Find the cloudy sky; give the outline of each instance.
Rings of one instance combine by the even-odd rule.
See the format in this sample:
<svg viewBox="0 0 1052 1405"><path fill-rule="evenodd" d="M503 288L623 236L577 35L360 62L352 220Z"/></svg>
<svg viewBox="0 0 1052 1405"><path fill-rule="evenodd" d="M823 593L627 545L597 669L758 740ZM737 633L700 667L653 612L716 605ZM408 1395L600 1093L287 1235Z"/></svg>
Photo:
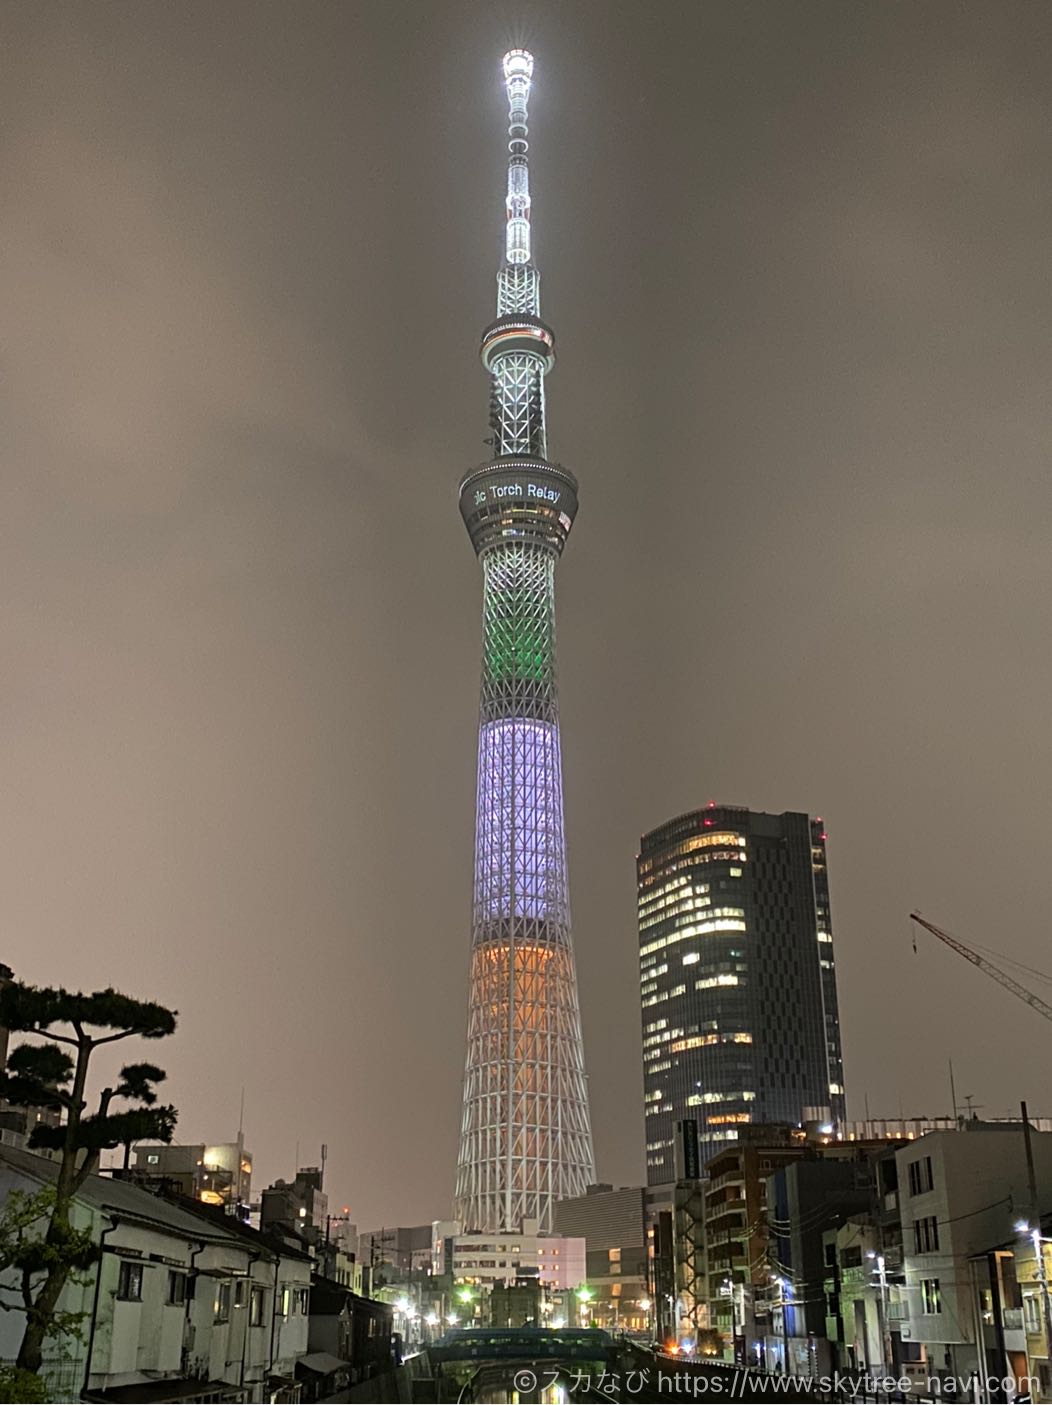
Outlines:
<svg viewBox="0 0 1052 1405"><path fill-rule="evenodd" d="M183 1141L233 1136L242 1092L259 1185L330 1149L330 1193L363 1223L414 1223L448 1213L458 1132L468 958L481 579L455 504L458 476L485 455L487 389L475 347L492 310L503 220L501 52L524 41L538 57L530 116L536 257L562 356L549 385L551 451L580 476L582 509L559 574L560 669L572 893L597 1154L602 1178L626 1184L643 1174L633 861L640 831L710 799L826 818L850 1114L948 1113L948 1070L989 1116L1011 1113L1022 1096L1047 1115L1047 1024L930 937L911 947L911 906L968 939L1050 970L1052 488L1049 467L1052 8L1036 4L531 3L39 3L0 9L1 561L0 956L33 983L121 987L179 1008L178 1035L150 1053L167 1063Z"/></svg>

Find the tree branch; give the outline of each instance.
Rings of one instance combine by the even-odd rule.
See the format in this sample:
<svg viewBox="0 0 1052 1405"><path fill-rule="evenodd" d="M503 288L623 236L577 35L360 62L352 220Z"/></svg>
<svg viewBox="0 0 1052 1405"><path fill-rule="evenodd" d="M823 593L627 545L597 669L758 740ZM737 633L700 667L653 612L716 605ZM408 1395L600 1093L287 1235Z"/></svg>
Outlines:
<svg viewBox="0 0 1052 1405"><path fill-rule="evenodd" d="M137 1036L142 1037L142 1031L135 1029L129 1029L112 1035L91 1039L89 1042L92 1048L105 1044L125 1039L129 1037Z"/></svg>
<svg viewBox="0 0 1052 1405"><path fill-rule="evenodd" d="M89 1174L92 1174L98 1162L100 1153L98 1149L85 1148L85 1160L74 1172L72 1185L74 1194L82 1187Z"/></svg>
<svg viewBox="0 0 1052 1405"><path fill-rule="evenodd" d="M69 1036L56 1033L45 1027L34 1027L24 1031L25 1033L39 1036L46 1039L68 1044L74 1047L79 1047L79 1041Z"/></svg>

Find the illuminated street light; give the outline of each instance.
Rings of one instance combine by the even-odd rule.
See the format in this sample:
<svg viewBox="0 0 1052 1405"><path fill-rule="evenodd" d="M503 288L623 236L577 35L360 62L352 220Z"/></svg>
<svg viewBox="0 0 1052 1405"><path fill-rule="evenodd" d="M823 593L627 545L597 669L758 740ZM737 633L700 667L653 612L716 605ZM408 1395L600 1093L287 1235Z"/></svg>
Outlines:
<svg viewBox="0 0 1052 1405"><path fill-rule="evenodd" d="M1018 1233L1029 1236L1033 1246L1037 1279L1041 1291L1042 1313L1045 1341L1046 1354L1052 1353L1052 1302L1043 1246L1049 1240L1041 1235L1040 1224L1033 1229L1029 1222L1021 1219L1015 1223L1015 1228Z"/></svg>
<svg viewBox="0 0 1052 1405"><path fill-rule="evenodd" d="M881 1341L882 1367L882 1374L890 1369L893 1353L890 1336L890 1329L888 1309L886 1264L885 1255L874 1250L867 1250L866 1258L875 1262L874 1270L879 1276L880 1295L879 1300L879 1321Z"/></svg>

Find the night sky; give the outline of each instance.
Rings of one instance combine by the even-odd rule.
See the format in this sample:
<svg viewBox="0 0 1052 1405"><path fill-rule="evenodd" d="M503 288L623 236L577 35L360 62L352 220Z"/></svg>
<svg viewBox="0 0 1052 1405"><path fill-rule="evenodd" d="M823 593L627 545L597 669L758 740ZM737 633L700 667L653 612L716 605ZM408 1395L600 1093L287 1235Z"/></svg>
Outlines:
<svg viewBox="0 0 1052 1405"><path fill-rule="evenodd" d="M712 4L9 3L0 12L1 637L0 957L32 983L122 987L180 1010L177 1036L142 1052L167 1065L183 1141L232 1138L242 1090L258 1188L329 1148L330 1194L364 1225L418 1222L449 1213L459 1120L468 970L481 577L455 504L459 475L485 457L487 385L475 353L493 308L502 234L505 108L498 59L515 42L536 52L530 133L536 257L561 359L548 384L551 453L580 476L581 511L558 575L560 671L571 889L599 1174L624 1184L644 1174L633 861L640 832L710 799L826 819L850 1116L948 1113L947 1061L985 1114L1047 1113L1047 1024L924 933L911 950L910 907L963 936L1050 970L1050 529L1052 7L1040 4Z"/></svg>

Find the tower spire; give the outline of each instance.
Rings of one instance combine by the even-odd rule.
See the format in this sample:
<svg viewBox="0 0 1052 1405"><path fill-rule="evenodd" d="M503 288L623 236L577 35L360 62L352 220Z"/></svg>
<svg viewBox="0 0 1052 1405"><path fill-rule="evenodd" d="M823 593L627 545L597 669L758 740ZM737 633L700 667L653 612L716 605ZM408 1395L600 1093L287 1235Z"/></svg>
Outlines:
<svg viewBox="0 0 1052 1405"><path fill-rule="evenodd" d="M521 265L530 263L530 198L529 193L527 108L534 64L533 56L527 50L518 49L507 52L502 62L509 105L509 153L506 207L507 215L505 257L508 264Z"/></svg>
<svg viewBox="0 0 1052 1405"><path fill-rule="evenodd" d="M463 477L459 506L483 570L483 659L479 736L471 968L467 1051L455 1215L465 1230L519 1232L525 1219L551 1229L555 1201L582 1194L595 1177L569 906L555 659L554 574L577 510L577 481L567 469L548 461L544 382L555 361L553 333L539 317L539 277L531 256L526 112L534 61L525 50L512 50L502 60L509 107L507 230L498 280L497 318L483 332L480 357L491 381L490 412L495 457Z"/></svg>

